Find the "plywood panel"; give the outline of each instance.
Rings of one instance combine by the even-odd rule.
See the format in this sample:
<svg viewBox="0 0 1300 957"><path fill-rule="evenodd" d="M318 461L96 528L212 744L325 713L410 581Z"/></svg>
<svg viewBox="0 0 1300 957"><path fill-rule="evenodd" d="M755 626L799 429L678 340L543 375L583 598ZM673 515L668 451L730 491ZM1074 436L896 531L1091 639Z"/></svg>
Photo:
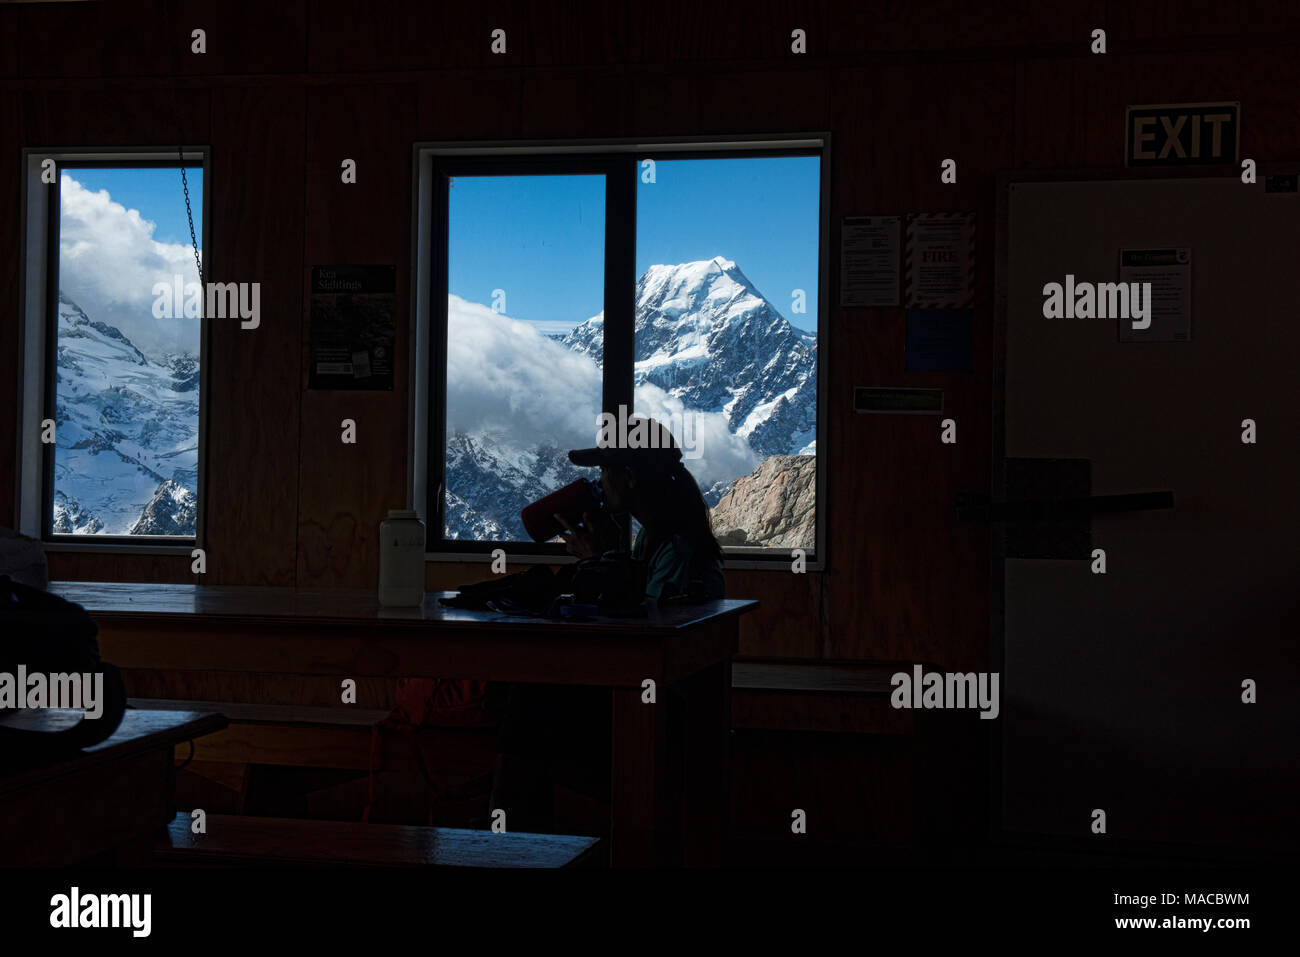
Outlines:
<svg viewBox="0 0 1300 957"><path fill-rule="evenodd" d="M408 405L410 161L417 93L415 85L313 88L308 98L307 221L300 351L302 426L299 477L297 582L300 587L324 585L376 586L378 576L378 525L389 509L406 506L406 453ZM307 390L310 328L310 268L318 264L391 264L396 266L394 389L385 393ZM341 443L341 421L347 417L357 422L356 445ZM345 157L357 161L357 183L341 183L341 162Z"/></svg>
<svg viewBox="0 0 1300 957"><path fill-rule="evenodd" d="M299 73L306 69L307 0L279 0L269 3L258 0L184 0L172 10L170 18L172 70L178 76ZM199 54L192 51L192 32L195 28L205 30L206 52Z"/></svg>
<svg viewBox="0 0 1300 957"><path fill-rule="evenodd" d="M1105 0L1089 0L1068 4L1046 4L1020 0L995 5L970 3L963 0L935 0L925 3L889 0L879 3L836 6L830 38L830 51L836 55L882 52L924 51L1054 45L1075 46L1081 54L1087 52L1092 28L1105 26Z"/></svg>
<svg viewBox="0 0 1300 957"><path fill-rule="evenodd" d="M18 75L22 22L22 8L11 5L2 5L0 9L0 76L10 77Z"/></svg>
<svg viewBox="0 0 1300 957"><path fill-rule="evenodd" d="M303 167L305 100L301 91L260 88L220 88L213 93L212 255L205 265L205 280L261 283L261 325L256 329L242 329L237 321L211 319L207 505L208 584L293 584L295 575L300 394L299 385L304 213L302 189L289 187Z"/></svg>
<svg viewBox="0 0 1300 957"><path fill-rule="evenodd" d="M632 79L634 130L637 135L695 135L699 133L760 133L776 131L813 131L826 129L830 123L830 77L825 71L813 68L783 71L721 71L713 69L690 70L679 67L652 67L635 70Z"/></svg>
<svg viewBox="0 0 1300 957"><path fill-rule="evenodd" d="M622 70L553 70L522 83L522 135L527 138L564 137L620 137L628 134L632 82Z"/></svg>
<svg viewBox="0 0 1300 957"><path fill-rule="evenodd" d="M987 488L990 463L989 354L991 335L993 213L989 178L1011 155L1014 124L1014 71L1008 63L966 63L893 66L835 72L832 81L835 115L834 216L951 210L976 212L976 301L973 331L974 373L905 373L904 309L836 310L829 383L830 424L829 469L831 512L828 580L830 645L840 657L928 658L953 667L980 659L987 644L987 529L954 523L951 507L958 491ZM944 389L945 415L957 421L957 445L941 444L939 416L862 415L849 411L853 386L901 385ZM940 164L945 157L958 160L958 183L940 183Z"/></svg>
<svg viewBox="0 0 1300 957"><path fill-rule="evenodd" d="M758 599L761 604L758 611L742 618L740 626L740 654L813 658L823 655L829 641L824 574L816 572L796 574L786 568L772 571L725 570L728 597Z"/></svg>
<svg viewBox="0 0 1300 957"><path fill-rule="evenodd" d="M629 62L628 48L631 25L642 5L636 4L605 3L598 0L586 0L576 3L565 0L534 0L526 5L528 20L528 47L524 52L527 65L564 67L591 64L622 64Z"/></svg>
<svg viewBox="0 0 1300 957"><path fill-rule="evenodd" d="M343 73L406 70L476 69L489 70L542 66L567 67L626 62L623 53L628 26L625 5L594 2L499 0L469 4L412 4L389 0L328 0L311 5L310 70L314 73ZM505 30L505 52L492 53L493 30Z"/></svg>
<svg viewBox="0 0 1300 957"><path fill-rule="evenodd" d="M21 20L22 44L20 51L20 72L26 77L87 77L103 75L103 52L99 42L102 4L50 4L24 4L15 12Z"/></svg>
<svg viewBox="0 0 1300 957"><path fill-rule="evenodd" d="M1019 95L1016 165L1023 168L1123 167L1125 109L1132 104L1241 100L1241 156L1261 161L1300 157L1300 131L1294 122L1294 104L1290 92L1300 80L1300 66L1292 49L1095 57L1064 61L1034 60L1024 63Z"/></svg>
<svg viewBox="0 0 1300 957"><path fill-rule="evenodd" d="M201 582L191 571L191 558L187 555L125 555L91 551L87 552L52 552L47 555L50 580L87 581L105 581L196 584Z"/></svg>
<svg viewBox="0 0 1300 957"><path fill-rule="evenodd" d="M174 147L182 134L188 144L209 142L211 95L207 90L133 89L58 89L50 87L24 90L22 111L24 146L161 146Z"/></svg>
<svg viewBox="0 0 1300 957"><path fill-rule="evenodd" d="M435 78L421 79L419 86L418 136L423 140L435 141L480 138L485 139L507 139L520 137L522 128L523 76L519 71L510 70L475 74L468 71L443 72Z"/></svg>
<svg viewBox="0 0 1300 957"><path fill-rule="evenodd" d="M443 29L442 4L407 4L391 0L320 0L311 5L311 25L308 52L308 70L314 73L331 73L388 70L425 70L450 65L446 56L448 50L464 43L463 39L448 37Z"/></svg>
<svg viewBox="0 0 1300 957"><path fill-rule="evenodd" d="M24 4L0 15L0 38L11 32L3 28L3 17L22 22L21 71L27 77L153 76L170 74L171 52L167 44L173 41L188 48L189 27L185 27L187 4L173 4L171 24L174 28L169 35L166 0L103 0L97 3L60 3Z"/></svg>
<svg viewBox="0 0 1300 957"><path fill-rule="evenodd" d="M1116 42L1141 41L1166 37L1213 37L1220 41L1247 35L1267 35L1300 30L1300 7L1286 0L1251 0L1230 4L1194 4L1180 3L1175 0L1113 0L1108 6L1111 38Z"/></svg>
<svg viewBox="0 0 1300 957"><path fill-rule="evenodd" d="M801 58L825 57L832 25L827 3L816 0L759 0L725 0L705 4L682 0L670 0L661 4L628 4L630 22L628 60L634 63L698 63L733 60L771 61L775 68ZM809 51L801 57L791 52L791 33L796 27L806 31Z"/></svg>

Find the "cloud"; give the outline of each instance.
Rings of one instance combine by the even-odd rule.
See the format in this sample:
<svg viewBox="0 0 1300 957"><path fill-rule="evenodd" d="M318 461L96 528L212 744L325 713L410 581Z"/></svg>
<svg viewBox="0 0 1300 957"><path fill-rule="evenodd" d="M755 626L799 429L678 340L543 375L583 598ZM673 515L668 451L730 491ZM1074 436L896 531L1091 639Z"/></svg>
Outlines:
<svg viewBox="0 0 1300 957"><path fill-rule="evenodd" d="M592 359L545 337L530 323L493 312L489 307L448 295L448 357L447 390L448 430L474 434L489 431L510 439L504 444L517 449L532 449L547 439L571 447L593 446L601 400L601 371Z"/></svg>
<svg viewBox="0 0 1300 957"><path fill-rule="evenodd" d="M534 324L494 313L489 307L448 295L448 340L447 411L449 432L462 431L472 435L492 433L495 445L527 453L545 441L564 448L592 447L597 444L602 391L601 370L592 359L543 336ZM685 450L687 467L705 487L716 481L729 481L754 469L760 459L744 438L731 434L724 414L687 411L680 401L655 385L643 384L636 388L634 413L655 418L667 425Z"/></svg>
<svg viewBox="0 0 1300 957"><path fill-rule="evenodd" d="M154 357L164 353L186 351L199 353L199 319L157 319L152 315L155 282L171 283L178 273L186 284L199 281L192 246L155 241L155 223L142 217L139 211L113 201L106 189L93 192L83 187L70 173L63 174L61 187L62 205L60 225L60 288L93 320L115 326L147 355Z"/></svg>
<svg viewBox="0 0 1300 957"><path fill-rule="evenodd" d="M680 400L652 383L642 383L635 388L634 401L636 414L656 419L668 428L684 451L684 464L700 484L706 488L719 481L730 481L754 471L761 459L745 438L731 433L727 416L716 412L703 412L686 409Z"/></svg>

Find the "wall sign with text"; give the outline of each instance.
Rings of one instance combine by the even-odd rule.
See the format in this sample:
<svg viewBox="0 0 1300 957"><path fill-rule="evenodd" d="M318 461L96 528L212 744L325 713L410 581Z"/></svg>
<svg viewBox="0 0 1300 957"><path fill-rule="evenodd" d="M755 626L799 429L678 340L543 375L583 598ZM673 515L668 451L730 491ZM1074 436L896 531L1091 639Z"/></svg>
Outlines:
<svg viewBox="0 0 1300 957"><path fill-rule="evenodd" d="M951 213L909 213L906 219L906 238L904 254L905 306L911 309L967 308L974 305L974 213L955 212Z"/></svg>
<svg viewBox="0 0 1300 957"><path fill-rule="evenodd" d="M1127 107L1125 165L1131 167L1188 166L1236 163L1238 157L1240 104L1236 102L1148 105Z"/></svg>
<svg viewBox="0 0 1300 957"><path fill-rule="evenodd" d="M391 265L337 265L333 266L313 266L311 271L309 388L316 390L392 390L395 335L395 267Z"/></svg>

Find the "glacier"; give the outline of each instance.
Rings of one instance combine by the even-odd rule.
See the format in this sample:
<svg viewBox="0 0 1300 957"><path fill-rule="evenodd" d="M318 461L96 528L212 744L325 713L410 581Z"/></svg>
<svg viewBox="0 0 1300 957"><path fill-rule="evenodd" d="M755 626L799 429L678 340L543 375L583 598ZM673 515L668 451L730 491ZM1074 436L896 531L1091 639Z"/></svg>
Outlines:
<svg viewBox="0 0 1300 957"><path fill-rule="evenodd" d="M61 290L58 303L54 472L52 531L57 534L194 536L197 501L199 398L197 356L187 352L147 356L115 327L92 319Z"/></svg>

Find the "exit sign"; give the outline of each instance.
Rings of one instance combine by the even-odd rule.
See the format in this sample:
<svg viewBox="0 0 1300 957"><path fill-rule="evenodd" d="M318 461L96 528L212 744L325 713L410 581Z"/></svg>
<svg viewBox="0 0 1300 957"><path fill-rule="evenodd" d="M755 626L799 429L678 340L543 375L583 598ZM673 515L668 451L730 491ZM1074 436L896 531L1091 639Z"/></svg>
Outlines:
<svg viewBox="0 0 1300 957"><path fill-rule="evenodd" d="M1236 163L1238 154L1240 104L1236 102L1177 104L1130 106L1127 111L1125 160L1128 167L1185 166Z"/></svg>

